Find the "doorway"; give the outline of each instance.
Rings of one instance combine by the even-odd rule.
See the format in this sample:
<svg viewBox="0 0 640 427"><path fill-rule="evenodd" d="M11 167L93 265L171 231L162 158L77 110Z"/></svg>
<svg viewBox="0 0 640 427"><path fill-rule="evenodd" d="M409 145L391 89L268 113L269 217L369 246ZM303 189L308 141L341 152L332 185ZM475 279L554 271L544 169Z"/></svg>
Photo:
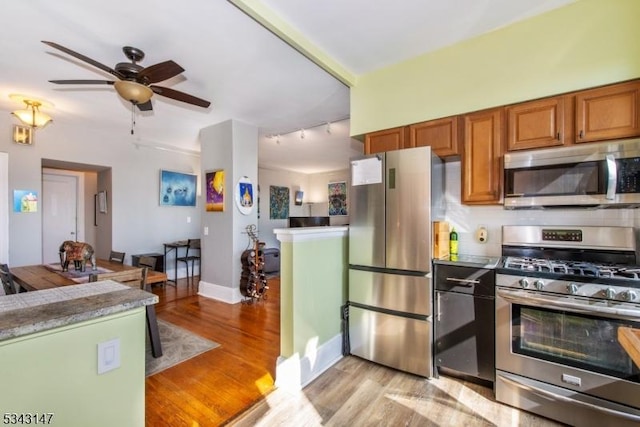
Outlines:
<svg viewBox="0 0 640 427"><path fill-rule="evenodd" d="M79 174L68 171L55 171L43 170L42 179L42 208L43 212L42 223L43 230L42 253L43 263L48 264L59 262L59 248L61 243L66 240L77 241L84 241L83 233L78 233L78 214L83 211L78 208L79 185L81 180Z"/></svg>

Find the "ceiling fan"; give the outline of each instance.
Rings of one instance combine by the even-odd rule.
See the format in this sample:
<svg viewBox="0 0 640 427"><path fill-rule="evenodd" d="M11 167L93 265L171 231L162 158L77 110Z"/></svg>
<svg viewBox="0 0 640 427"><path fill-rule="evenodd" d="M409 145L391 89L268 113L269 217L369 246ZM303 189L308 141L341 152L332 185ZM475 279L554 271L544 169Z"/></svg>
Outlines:
<svg viewBox="0 0 640 427"><path fill-rule="evenodd" d="M154 93L172 99L205 108L209 107L210 102L176 90L154 84L174 77L185 71L180 65L170 60L147 67L143 67L137 63L145 57L144 51L134 47L126 46L122 48L125 55L132 62L122 62L117 64L112 68L49 40L41 42L89 64L116 77L119 80L48 80L52 83L59 84L100 84L113 85L120 96L135 105L142 111L148 111L152 110L151 98Z"/></svg>

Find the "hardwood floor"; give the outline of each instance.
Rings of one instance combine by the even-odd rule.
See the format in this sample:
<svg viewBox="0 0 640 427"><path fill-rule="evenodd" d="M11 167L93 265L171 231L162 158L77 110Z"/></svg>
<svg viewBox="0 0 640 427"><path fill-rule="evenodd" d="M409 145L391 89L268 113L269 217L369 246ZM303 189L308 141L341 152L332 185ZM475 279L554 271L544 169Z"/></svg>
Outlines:
<svg viewBox="0 0 640 427"><path fill-rule="evenodd" d="M146 426L210 426L223 425L274 389L275 363L280 351L279 332L280 328L279 279L269 281L268 299L254 304L227 304L198 296L193 288L188 288L185 281L179 280L178 286L155 287L153 291L160 297L160 303L155 306L158 317L219 343L221 346L152 376L146 379Z"/></svg>
<svg viewBox="0 0 640 427"><path fill-rule="evenodd" d="M161 301L156 307L159 317L221 344L221 346L146 379L146 426L197 427L225 425L242 426L367 426L371 425L394 426L522 426L551 427L559 424L495 402L490 388L448 377L428 380L394 370L353 357L344 358L300 392L294 393L274 388L275 362L280 352L279 343L280 314L279 299L279 278L269 281L268 300L251 305L245 304L232 305L200 297L181 280L176 287L153 288Z"/></svg>

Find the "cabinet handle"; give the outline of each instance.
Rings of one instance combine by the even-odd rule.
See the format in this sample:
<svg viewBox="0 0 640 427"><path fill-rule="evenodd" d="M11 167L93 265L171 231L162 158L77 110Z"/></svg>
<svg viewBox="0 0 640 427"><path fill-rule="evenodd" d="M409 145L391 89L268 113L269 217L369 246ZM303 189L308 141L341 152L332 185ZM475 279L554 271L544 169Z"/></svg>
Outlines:
<svg viewBox="0 0 640 427"><path fill-rule="evenodd" d="M441 296L440 292L436 292L436 321L440 321L441 317L441 310L440 312L441 301L440 303Z"/></svg>
<svg viewBox="0 0 640 427"><path fill-rule="evenodd" d="M559 131L557 134L557 140L560 141L561 139L561 135Z"/></svg>
<svg viewBox="0 0 640 427"><path fill-rule="evenodd" d="M583 130L580 130L579 134L579 138L582 139L584 135Z"/></svg>
<svg viewBox="0 0 640 427"><path fill-rule="evenodd" d="M480 282L479 280L467 279L461 279L457 278L447 277L446 280L448 281L452 281L458 283L463 286L472 286L472 284L479 284Z"/></svg>

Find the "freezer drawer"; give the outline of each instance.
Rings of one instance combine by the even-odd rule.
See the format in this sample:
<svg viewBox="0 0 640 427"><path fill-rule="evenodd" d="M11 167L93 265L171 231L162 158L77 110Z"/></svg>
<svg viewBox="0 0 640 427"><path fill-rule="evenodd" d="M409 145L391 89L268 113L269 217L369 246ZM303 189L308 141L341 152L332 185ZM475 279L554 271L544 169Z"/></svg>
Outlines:
<svg viewBox="0 0 640 427"><path fill-rule="evenodd" d="M402 317L356 307L349 306L349 326L350 348L351 354L384 365L403 371L426 377L431 377L433 373L432 352L432 324L430 318L420 319Z"/></svg>
<svg viewBox="0 0 640 427"><path fill-rule="evenodd" d="M432 312L432 290L431 278L426 276L413 276L349 269L349 301L363 305L381 308L388 310L425 316L430 316Z"/></svg>

